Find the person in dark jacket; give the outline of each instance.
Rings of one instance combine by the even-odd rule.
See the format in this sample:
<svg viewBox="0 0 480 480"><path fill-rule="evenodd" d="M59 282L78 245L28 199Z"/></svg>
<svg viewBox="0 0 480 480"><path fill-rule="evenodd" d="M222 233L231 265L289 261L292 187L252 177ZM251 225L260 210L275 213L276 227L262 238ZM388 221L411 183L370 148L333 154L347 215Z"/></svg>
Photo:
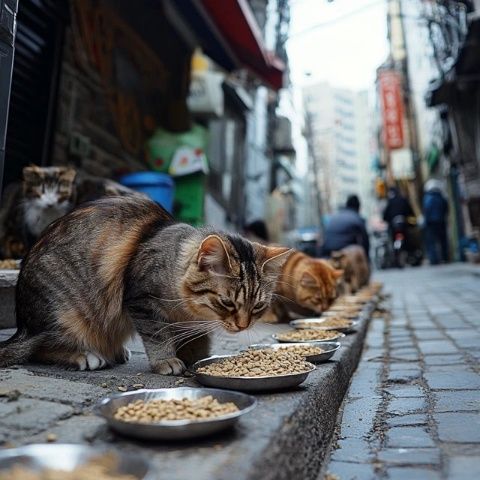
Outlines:
<svg viewBox="0 0 480 480"><path fill-rule="evenodd" d="M393 219L398 216L404 216L405 218L410 216L414 216L414 213L410 203L407 198L402 195L396 187L390 187L388 193L388 199L386 207L383 214L383 220L391 227Z"/></svg>
<svg viewBox="0 0 480 480"><path fill-rule="evenodd" d="M330 256L331 252L340 250L350 245L361 245L364 249L368 259L369 257L369 239L364 219L359 215L360 207L360 202L357 195L352 195L348 197L345 207L341 209L330 217L328 224L325 229L325 237L322 252L322 256Z"/></svg>
<svg viewBox="0 0 480 480"><path fill-rule="evenodd" d="M439 263L438 247L440 247L440 258L444 263L448 262L447 218L448 216L448 203L442 193L441 186L438 181L434 179L429 179L425 185L425 193L423 199L423 211L425 226L425 240L427 253L429 258L430 264L435 265Z"/></svg>

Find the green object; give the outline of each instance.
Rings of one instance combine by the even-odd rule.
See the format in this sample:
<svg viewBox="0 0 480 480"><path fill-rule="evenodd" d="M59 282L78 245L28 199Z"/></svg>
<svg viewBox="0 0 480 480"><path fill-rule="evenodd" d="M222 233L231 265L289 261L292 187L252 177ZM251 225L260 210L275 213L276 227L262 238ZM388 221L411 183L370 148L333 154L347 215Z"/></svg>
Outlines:
<svg viewBox="0 0 480 480"><path fill-rule="evenodd" d="M426 155L426 161L430 172L433 172L438 164L440 159L440 151L438 147L434 144L432 144L429 149Z"/></svg>
<svg viewBox="0 0 480 480"><path fill-rule="evenodd" d="M157 129L153 136L147 141L148 162L152 170L170 174L175 182L174 214L177 219L196 226L203 225L204 218L205 174L209 171L205 152L208 144L208 132L204 127L194 124L191 130L180 133L174 133L161 129Z"/></svg>

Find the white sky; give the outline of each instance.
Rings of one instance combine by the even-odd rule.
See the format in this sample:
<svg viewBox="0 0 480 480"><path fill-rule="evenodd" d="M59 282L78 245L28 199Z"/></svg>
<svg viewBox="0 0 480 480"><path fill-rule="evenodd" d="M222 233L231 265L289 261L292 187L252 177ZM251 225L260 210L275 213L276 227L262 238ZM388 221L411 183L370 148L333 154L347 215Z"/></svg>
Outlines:
<svg viewBox="0 0 480 480"><path fill-rule="evenodd" d="M320 81L329 81L332 85L356 90L369 89L373 86L376 68L387 58L386 4L387 0L335 0L331 2L324 0L291 0L291 13L290 38L287 45L293 86L299 87ZM327 22L332 22L307 33L298 34L312 27ZM354 15L350 13L360 11Z"/></svg>

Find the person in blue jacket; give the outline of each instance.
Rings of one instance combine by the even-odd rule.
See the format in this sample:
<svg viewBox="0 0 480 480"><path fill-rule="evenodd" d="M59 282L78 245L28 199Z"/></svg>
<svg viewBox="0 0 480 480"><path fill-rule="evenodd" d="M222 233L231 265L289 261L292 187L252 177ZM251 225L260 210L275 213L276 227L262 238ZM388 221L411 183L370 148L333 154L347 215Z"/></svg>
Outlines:
<svg viewBox="0 0 480 480"><path fill-rule="evenodd" d="M429 179L425 185L425 191L423 199L423 212L425 228L425 239L427 254L429 258L430 264L435 265L441 261L447 263L449 258L448 251L447 222L448 214L448 203L442 192L440 181L433 179Z"/></svg>

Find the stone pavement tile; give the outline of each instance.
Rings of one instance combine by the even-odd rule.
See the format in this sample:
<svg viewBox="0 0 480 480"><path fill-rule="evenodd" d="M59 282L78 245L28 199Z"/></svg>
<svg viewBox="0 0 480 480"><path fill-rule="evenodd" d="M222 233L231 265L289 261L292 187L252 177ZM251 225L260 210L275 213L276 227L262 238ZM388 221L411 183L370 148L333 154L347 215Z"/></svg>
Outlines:
<svg viewBox="0 0 480 480"><path fill-rule="evenodd" d="M105 427L105 421L97 416L89 414L91 415L77 415L67 419L57 422L55 426L48 429L48 433L56 434L58 443L81 443L87 441L92 441L95 437L99 429ZM39 442L45 442L46 438L47 432L42 433L29 438L28 439L28 443Z"/></svg>
<svg viewBox="0 0 480 480"><path fill-rule="evenodd" d="M473 372L465 371L452 372L437 371L433 372L428 372L423 375L431 389L436 390L440 390L445 389L449 390L462 389L468 390L475 389L480 389L480 375Z"/></svg>
<svg viewBox="0 0 480 480"><path fill-rule="evenodd" d="M328 467L328 473L336 475L342 480L374 480L378 477L374 470L373 466L370 464L360 464L336 461L332 461Z"/></svg>
<svg viewBox="0 0 480 480"><path fill-rule="evenodd" d="M430 330L425 330L421 329L423 330L416 330L415 333L416 338L420 340L441 340L445 339L445 335L441 332L437 330L434 329Z"/></svg>
<svg viewBox="0 0 480 480"><path fill-rule="evenodd" d="M460 328L458 329L464 328L471 329L471 325L470 325L458 316L453 315L446 318L444 317L437 317L436 320L442 327L447 328Z"/></svg>
<svg viewBox="0 0 480 480"><path fill-rule="evenodd" d="M105 390L100 387L77 381L72 381L65 379L60 379L35 375L24 369L12 370L14 369L8 369L0 372L0 384L3 390L16 390L22 393L28 394L29 397L34 397L45 400L60 401L75 403L80 403L89 401L105 395ZM96 372L87 372L86 374L92 375Z"/></svg>
<svg viewBox="0 0 480 480"><path fill-rule="evenodd" d="M356 438L345 438L337 441L338 449L332 452L331 457L333 461L351 462L360 463L368 463L373 457L369 449L368 441Z"/></svg>
<svg viewBox="0 0 480 480"><path fill-rule="evenodd" d="M470 337L466 338L453 338L453 340L459 347L464 348L475 348L480 349L480 336L478 335L471 335Z"/></svg>
<svg viewBox="0 0 480 480"><path fill-rule="evenodd" d="M458 348L449 340L435 340L427 341L423 340L418 342L419 348L423 354L423 355L440 354L454 353L458 353Z"/></svg>
<svg viewBox="0 0 480 480"><path fill-rule="evenodd" d="M429 355L424 357L424 363L428 366L451 365L462 365L466 362L463 356L459 354L440 354L438 355Z"/></svg>
<svg viewBox="0 0 480 480"><path fill-rule="evenodd" d="M427 419L426 414L405 414L407 415L396 416L390 417L392 418L387 419L387 423L390 427L399 426L425 425L428 423Z"/></svg>
<svg viewBox="0 0 480 480"><path fill-rule="evenodd" d="M394 427L389 430L387 434L387 447L420 448L425 448L434 447L435 445L432 439L424 428L407 426L408 427Z"/></svg>
<svg viewBox="0 0 480 480"><path fill-rule="evenodd" d="M439 391L435 392L435 399L436 399L434 411L439 412L471 411L470 410L480 411L480 390L461 390L459 391Z"/></svg>
<svg viewBox="0 0 480 480"><path fill-rule="evenodd" d="M424 468L412 468L407 467L403 468L394 468L388 469L388 479L391 480L440 480L441 476L438 472Z"/></svg>
<svg viewBox="0 0 480 480"><path fill-rule="evenodd" d="M470 478L473 479L480 479L480 456L453 456L448 461L448 469L447 480L465 480Z"/></svg>
<svg viewBox="0 0 480 480"><path fill-rule="evenodd" d="M341 431L342 437L354 437L359 438L366 437L368 432L372 430L375 416L377 411L380 406L382 400L381 397L376 397L372 395L356 399L348 400L344 407L342 418Z"/></svg>
<svg viewBox="0 0 480 480"><path fill-rule="evenodd" d="M390 350L390 356L395 357L402 357L405 355L414 355L415 357L418 355L417 350L416 348L412 347L411 343L409 346L405 347L391 347Z"/></svg>
<svg viewBox="0 0 480 480"><path fill-rule="evenodd" d="M395 398L390 401L387 408L388 414L403 415L410 413L419 413L425 410L427 407L427 405L424 397L417 397L413 398Z"/></svg>
<svg viewBox="0 0 480 480"><path fill-rule="evenodd" d="M420 386L416 385L401 385L403 386L398 386L387 388L386 391L391 395L395 397L424 397L425 394Z"/></svg>
<svg viewBox="0 0 480 480"><path fill-rule="evenodd" d="M420 359L418 353L409 353L395 354L395 352L391 352L390 357L390 361L395 362L418 362Z"/></svg>
<svg viewBox="0 0 480 480"><path fill-rule="evenodd" d="M472 336L472 329L453 329L447 328L445 331L446 335L453 339L468 338Z"/></svg>
<svg viewBox="0 0 480 480"><path fill-rule="evenodd" d="M10 427L16 430L41 430L47 428L52 424L60 419L68 417L74 413L74 409L69 406L57 403L28 399L20 399L11 403L15 405L15 414L8 414L0 417L0 425Z"/></svg>
<svg viewBox="0 0 480 480"><path fill-rule="evenodd" d="M383 370L382 364L375 362L363 362L356 372L348 393L349 397L353 398L358 397L366 397L375 395L375 389L379 382L380 376Z"/></svg>
<svg viewBox="0 0 480 480"><path fill-rule="evenodd" d="M476 413L436 413L432 416L438 425L438 436L441 442L467 443L480 443L480 415Z"/></svg>
<svg viewBox="0 0 480 480"><path fill-rule="evenodd" d="M389 366L390 371L407 370L415 370L419 372L421 372L421 367L420 365L413 362L391 362Z"/></svg>
<svg viewBox="0 0 480 480"><path fill-rule="evenodd" d="M412 465L436 465L440 463L440 450L436 448L415 449L409 448L390 448L380 451L378 454L378 459L379 461L391 464Z"/></svg>
<svg viewBox="0 0 480 480"><path fill-rule="evenodd" d="M411 325L415 332L419 330L424 330L426 329L432 331L432 330L436 330L437 328L436 324L431 320L427 320L419 321L413 319Z"/></svg>
<svg viewBox="0 0 480 480"><path fill-rule="evenodd" d="M415 369L411 369L397 370L390 371L388 377L388 383L408 383L416 379L420 378L422 374L420 369Z"/></svg>

